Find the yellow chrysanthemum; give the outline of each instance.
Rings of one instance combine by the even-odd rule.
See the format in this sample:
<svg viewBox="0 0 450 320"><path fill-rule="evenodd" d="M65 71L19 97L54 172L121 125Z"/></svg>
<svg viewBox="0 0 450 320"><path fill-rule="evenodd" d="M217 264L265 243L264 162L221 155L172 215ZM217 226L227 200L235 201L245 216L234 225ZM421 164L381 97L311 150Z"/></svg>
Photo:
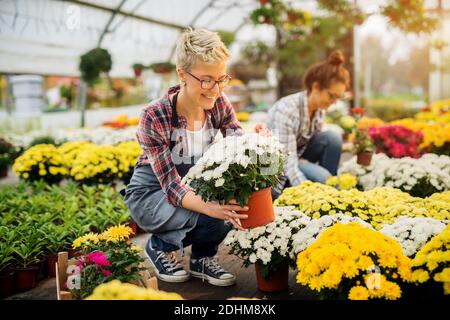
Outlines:
<svg viewBox="0 0 450 320"><path fill-rule="evenodd" d="M142 250L142 248L140 246L134 245L130 248L134 251L139 252L143 251Z"/></svg>
<svg viewBox="0 0 450 320"><path fill-rule="evenodd" d="M415 282L424 283L428 281L432 281L442 283L445 292L445 284L450 282L450 225L446 225L448 226L439 234L434 237L421 248L416 254L412 262L413 270L412 277Z"/></svg>
<svg viewBox="0 0 450 320"><path fill-rule="evenodd" d="M179 294L162 291L149 288L145 288L139 287L135 285L127 283L122 283L118 280L114 280L100 285L95 288L93 292L86 300L184 300Z"/></svg>
<svg viewBox="0 0 450 320"><path fill-rule="evenodd" d="M446 282L445 284L444 282L444 294L446 295L450 295L450 282Z"/></svg>
<svg viewBox="0 0 450 320"><path fill-rule="evenodd" d="M132 229L130 227L123 225L117 225L119 226L114 226L109 228L100 235L101 239L108 241L115 242L125 240L129 238L133 233Z"/></svg>
<svg viewBox="0 0 450 320"><path fill-rule="evenodd" d="M369 294L367 288L366 288L362 286L355 286L351 288L348 295L348 299L351 300L368 300L369 298Z"/></svg>
<svg viewBox="0 0 450 320"><path fill-rule="evenodd" d="M79 248L86 244L92 243L93 244L97 244L100 239L98 234L94 233L91 232L78 238L73 241L72 246L75 249Z"/></svg>
<svg viewBox="0 0 450 320"><path fill-rule="evenodd" d="M64 162L60 154L55 146L50 144L41 144L32 147L27 150L19 157L15 161L13 165L13 172L19 177L25 180L37 180L42 179L50 181L60 181L66 173L64 166Z"/></svg>
<svg viewBox="0 0 450 320"><path fill-rule="evenodd" d="M357 178L354 176L347 173L343 173L339 178L339 188L342 190L348 190L355 187L357 184Z"/></svg>
<svg viewBox="0 0 450 320"><path fill-rule="evenodd" d="M356 216L370 223L377 229L381 228L384 223L393 223L399 216L422 217L427 217L439 220L446 220L450 219L450 191L439 193L423 199L410 196L409 194L397 189L386 187L378 187L368 191L360 191L356 189L344 190L338 190L330 186L309 181L306 181L295 187L286 188L280 196L273 202L277 206L292 206L310 216L317 218L323 215L340 212L349 216Z"/></svg>
<svg viewBox="0 0 450 320"><path fill-rule="evenodd" d="M368 298L398 299L401 295L400 287L394 281L411 281L411 274L406 270L410 270L410 259L403 254L401 247L397 242L381 233L355 223L344 224L338 223L324 231L318 240L297 255L297 265L299 272L297 276L297 282L310 287L310 289L319 291L324 288L336 291L342 281L358 286L357 280L360 276L365 276L365 283L368 289ZM387 279L385 272L390 274L392 270L396 271L396 277ZM351 296L356 297L359 289L355 289Z"/></svg>
<svg viewBox="0 0 450 320"><path fill-rule="evenodd" d="M333 176L331 177L326 180L326 184L331 186L335 186L338 185L339 181L337 176Z"/></svg>

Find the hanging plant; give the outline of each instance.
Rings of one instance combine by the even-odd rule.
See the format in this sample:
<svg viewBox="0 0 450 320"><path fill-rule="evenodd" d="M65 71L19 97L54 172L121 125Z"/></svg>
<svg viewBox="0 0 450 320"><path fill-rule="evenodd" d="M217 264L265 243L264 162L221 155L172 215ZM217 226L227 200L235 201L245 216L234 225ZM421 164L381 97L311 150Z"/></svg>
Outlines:
<svg viewBox="0 0 450 320"><path fill-rule="evenodd" d="M243 50L242 53L243 57L247 60L248 64L257 65L263 65L267 67L271 64L270 63L274 58L274 48L270 47L265 43L261 41L257 41L248 44Z"/></svg>
<svg viewBox="0 0 450 320"><path fill-rule="evenodd" d="M400 29L405 32L420 33L430 33L438 26L438 20L425 15L424 4L424 0L407 0L395 1L391 0L387 5L382 8L381 12L388 18L391 25Z"/></svg>
<svg viewBox="0 0 450 320"><path fill-rule="evenodd" d="M350 2L346 0L317 0L318 4L324 9L328 11L333 12L338 16L339 16L349 23L351 24L360 25L366 20L367 16L357 5Z"/></svg>
<svg viewBox="0 0 450 320"><path fill-rule="evenodd" d="M111 56L107 50L102 48L95 48L82 55L80 59L79 70L80 70L82 79L91 86L99 77L101 72L107 73L111 70L112 66L112 61Z"/></svg>
<svg viewBox="0 0 450 320"><path fill-rule="evenodd" d="M160 62L158 63L154 63L150 65L150 69L152 69L155 73L164 74L172 72L176 67L173 63L169 62Z"/></svg>
<svg viewBox="0 0 450 320"><path fill-rule="evenodd" d="M287 8L283 2L279 0L270 0L266 1L260 1L261 7L257 8L251 12L250 17L254 24L272 24L276 26L281 24L283 20L283 16L286 12Z"/></svg>
<svg viewBox="0 0 450 320"><path fill-rule="evenodd" d="M142 72L145 68L146 67L142 64L140 63L136 63L132 65L134 72L134 73L136 77L140 77L142 73Z"/></svg>
<svg viewBox="0 0 450 320"><path fill-rule="evenodd" d="M298 38L300 36L311 32L313 19L311 14L309 12L292 8L286 11L286 20L283 25L284 30L290 33L290 39Z"/></svg>

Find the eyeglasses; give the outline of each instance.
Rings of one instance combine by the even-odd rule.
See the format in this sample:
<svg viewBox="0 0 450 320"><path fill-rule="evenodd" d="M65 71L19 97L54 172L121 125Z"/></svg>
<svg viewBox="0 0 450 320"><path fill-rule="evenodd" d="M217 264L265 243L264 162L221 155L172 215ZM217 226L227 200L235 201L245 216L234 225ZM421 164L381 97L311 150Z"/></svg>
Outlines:
<svg viewBox="0 0 450 320"><path fill-rule="evenodd" d="M206 80L203 80L186 71L186 73L187 73L200 82L201 86L202 89L206 89L208 90L213 89L216 84L217 84L220 89L223 89L229 82L231 78L229 75L226 75L224 79L220 80L214 80L210 79Z"/></svg>
<svg viewBox="0 0 450 320"><path fill-rule="evenodd" d="M331 101L336 101L342 98L342 96L331 92L327 90L327 93Z"/></svg>

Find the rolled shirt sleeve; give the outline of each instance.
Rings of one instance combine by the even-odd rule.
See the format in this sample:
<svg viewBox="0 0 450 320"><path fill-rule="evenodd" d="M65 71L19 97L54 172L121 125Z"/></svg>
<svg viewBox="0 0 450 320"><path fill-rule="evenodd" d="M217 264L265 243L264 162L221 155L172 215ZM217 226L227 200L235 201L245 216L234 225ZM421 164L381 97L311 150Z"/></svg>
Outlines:
<svg viewBox="0 0 450 320"><path fill-rule="evenodd" d="M181 203L183 198L189 190L181 182L181 178L178 173L172 159L172 155L170 149L170 131L157 121L158 115L151 114L151 110L144 110L141 115L136 135L138 142L146 155L153 170L161 186L167 200L173 205L178 207L182 207Z"/></svg>
<svg viewBox="0 0 450 320"><path fill-rule="evenodd" d="M297 140L296 135L295 122L289 114L285 113L280 110L272 114L272 118L269 124L269 126L274 133L278 138L280 142L285 148L286 157L285 168L285 174L294 187L307 179L299 168L299 161L297 151Z"/></svg>

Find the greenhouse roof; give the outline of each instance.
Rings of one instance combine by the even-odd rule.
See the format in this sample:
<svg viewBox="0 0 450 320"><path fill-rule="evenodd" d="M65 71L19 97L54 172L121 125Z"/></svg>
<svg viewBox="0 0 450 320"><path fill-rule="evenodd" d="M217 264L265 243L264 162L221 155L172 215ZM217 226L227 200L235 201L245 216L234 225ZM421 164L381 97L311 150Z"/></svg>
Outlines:
<svg viewBox="0 0 450 320"><path fill-rule="evenodd" d="M130 77L134 74L131 66L135 63L149 64L173 59L175 43L181 31L188 26L235 32L236 40L231 46L232 60L237 58L240 50L246 43L256 40L272 43L276 40L273 26L263 25L254 26L249 19L249 13L259 6L258 0L0 0L0 73L21 74L27 73L49 75L58 75L79 76L78 66L81 55L98 46L108 49L113 58L113 67L110 73L112 77ZM316 14L318 12L316 0L283 0L296 7ZM369 11L387 1L383 0L357 0L358 6ZM426 0L425 4L434 1Z"/></svg>
<svg viewBox="0 0 450 320"><path fill-rule="evenodd" d="M109 50L113 60L112 76L132 76L131 64L136 63L150 64L149 63L169 60L172 56L176 39L181 31L188 26L205 27L211 30L243 31L247 28L255 29L248 20L249 13L259 4L254 0L167 0L163 1L143 0L110 0L76 1L36 0L2 0L0 8L0 73L30 73L60 75L79 75L78 66L80 55L97 46L100 41L100 46ZM236 40L245 42L253 39L259 34L265 42L273 40L273 30L266 26L255 31L239 33L241 37Z"/></svg>

